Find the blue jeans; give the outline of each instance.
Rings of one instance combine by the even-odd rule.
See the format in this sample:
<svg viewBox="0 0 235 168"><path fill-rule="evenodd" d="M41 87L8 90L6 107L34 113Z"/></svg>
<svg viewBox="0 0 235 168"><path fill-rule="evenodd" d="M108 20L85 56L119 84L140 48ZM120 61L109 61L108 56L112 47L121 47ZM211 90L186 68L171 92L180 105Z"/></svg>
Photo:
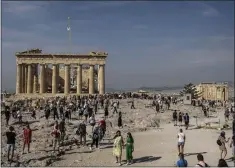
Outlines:
<svg viewBox="0 0 235 168"><path fill-rule="evenodd" d="M9 157L11 151L11 160L12 160L14 156L15 144L7 144L7 156L9 161Z"/></svg>

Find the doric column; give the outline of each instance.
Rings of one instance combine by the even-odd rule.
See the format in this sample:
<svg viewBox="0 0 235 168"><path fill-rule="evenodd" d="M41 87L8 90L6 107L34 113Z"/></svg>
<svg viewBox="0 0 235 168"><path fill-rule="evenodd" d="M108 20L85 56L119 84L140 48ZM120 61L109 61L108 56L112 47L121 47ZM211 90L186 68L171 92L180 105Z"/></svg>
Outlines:
<svg viewBox="0 0 235 168"><path fill-rule="evenodd" d="M24 68L25 74L25 80L24 78L25 84L24 82L25 88L24 86L25 90L24 88L25 91L23 92L27 93L27 84L28 70L28 65L26 63Z"/></svg>
<svg viewBox="0 0 235 168"><path fill-rule="evenodd" d="M79 64L77 68L77 94L81 94L82 92L82 65Z"/></svg>
<svg viewBox="0 0 235 168"><path fill-rule="evenodd" d="M47 93L48 89L48 80L47 82L48 78L48 66L46 63L44 67L45 67L45 76L44 74L45 84L44 82L45 88L44 93Z"/></svg>
<svg viewBox="0 0 235 168"><path fill-rule="evenodd" d="M105 92L105 67L104 66L106 65L99 65L98 73L98 77L99 89L99 94L104 94Z"/></svg>
<svg viewBox="0 0 235 168"><path fill-rule="evenodd" d="M22 93L21 92L21 82L22 78L21 75L22 67L21 69L22 65L23 64L17 64L17 68L16 79L16 94Z"/></svg>
<svg viewBox="0 0 235 168"><path fill-rule="evenodd" d="M22 64L22 65L21 69L22 68L21 72L22 76L21 74L22 79L21 80L21 84L22 88L21 93L25 93L25 64Z"/></svg>
<svg viewBox="0 0 235 168"><path fill-rule="evenodd" d="M59 70L60 67L58 63L57 66L57 72L56 70L57 74L57 88L59 84L59 75L60 77L59 73L60 75Z"/></svg>
<svg viewBox="0 0 235 168"><path fill-rule="evenodd" d="M89 76L89 94L94 94L94 65L90 65Z"/></svg>
<svg viewBox="0 0 235 168"><path fill-rule="evenodd" d="M34 75L33 81L34 79L33 84L33 93L37 93L38 84L38 80L37 75Z"/></svg>
<svg viewBox="0 0 235 168"><path fill-rule="evenodd" d="M28 76L27 81L27 91L28 95L30 93L32 93L32 68L31 64L28 64L28 73L27 78Z"/></svg>
<svg viewBox="0 0 235 168"><path fill-rule="evenodd" d="M69 94L70 92L70 65L65 65L65 71L64 86L64 94Z"/></svg>
<svg viewBox="0 0 235 168"><path fill-rule="evenodd" d="M41 94L45 92L45 66L46 65L42 64L40 66L40 92Z"/></svg>
<svg viewBox="0 0 235 168"><path fill-rule="evenodd" d="M52 74L52 94L56 94L57 92L57 73L58 75L57 66L56 64L53 64L52 71L53 71Z"/></svg>

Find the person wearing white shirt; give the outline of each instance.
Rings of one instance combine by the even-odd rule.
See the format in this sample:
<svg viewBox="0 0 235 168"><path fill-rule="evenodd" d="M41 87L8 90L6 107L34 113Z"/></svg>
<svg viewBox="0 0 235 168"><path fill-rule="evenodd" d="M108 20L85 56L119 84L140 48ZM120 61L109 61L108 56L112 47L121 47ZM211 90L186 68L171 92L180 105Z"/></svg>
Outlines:
<svg viewBox="0 0 235 168"><path fill-rule="evenodd" d="M184 147L186 138L185 134L184 134L182 129L180 129L180 131L177 136L178 140L178 153L184 153Z"/></svg>

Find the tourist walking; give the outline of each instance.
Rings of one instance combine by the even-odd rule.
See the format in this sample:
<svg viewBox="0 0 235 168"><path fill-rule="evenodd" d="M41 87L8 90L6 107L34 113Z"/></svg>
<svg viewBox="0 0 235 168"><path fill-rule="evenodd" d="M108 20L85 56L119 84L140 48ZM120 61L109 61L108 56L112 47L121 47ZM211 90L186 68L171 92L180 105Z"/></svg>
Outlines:
<svg viewBox="0 0 235 168"><path fill-rule="evenodd" d="M52 133L51 134L53 137L53 149L55 153L56 148L56 146L59 153L60 141L60 135L58 121L56 121L54 126L53 129Z"/></svg>
<svg viewBox="0 0 235 168"><path fill-rule="evenodd" d="M126 146L126 155L127 165L128 165L132 163L133 163L133 157L132 153L134 152L134 140L130 132L127 133Z"/></svg>
<svg viewBox="0 0 235 168"><path fill-rule="evenodd" d="M99 142L99 126L96 126L92 132L92 142L90 148L91 151L93 146L95 143L96 147L97 148L98 148Z"/></svg>
<svg viewBox="0 0 235 168"><path fill-rule="evenodd" d="M198 164L195 165L195 167L209 167L207 163L204 162L204 158L202 154L199 153L197 156Z"/></svg>
<svg viewBox="0 0 235 168"><path fill-rule="evenodd" d="M187 159L186 161L184 158L184 154L183 153L179 153L179 159L176 163L176 166L179 167L187 167L188 165Z"/></svg>
<svg viewBox="0 0 235 168"><path fill-rule="evenodd" d="M179 112L178 120L179 122L179 127L183 126L182 125L183 116L181 112Z"/></svg>
<svg viewBox="0 0 235 168"><path fill-rule="evenodd" d="M131 102L131 109L135 109L134 103L134 99L132 99Z"/></svg>
<svg viewBox="0 0 235 168"><path fill-rule="evenodd" d="M180 153L184 154L184 147L186 139L185 133L184 135L182 128L181 130L180 128L180 131L177 136L178 140L178 153Z"/></svg>
<svg viewBox="0 0 235 168"><path fill-rule="evenodd" d="M231 159L235 161L235 135L233 135L232 138L230 145L230 148L232 148L232 158L234 159Z"/></svg>
<svg viewBox="0 0 235 168"><path fill-rule="evenodd" d="M173 115L174 126L177 126L177 112L178 111L174 110Z"/></svg>
<svg viewBox="0 0 235 168"><path fill-rule="evenodd" d="M86 137L87 133L86 130L86 126L85 122L87 121L82 121L84 122L81 122L78 126L76 133L78 136L79 134L80 140L80 145L86 146Z"/></svg>
<svg viewBox="0 0 235 168"><path fill-rule="evenodd" d="M92 133L94 128L94 127L96 123L95 118L95 114L93 113L91 117L89 119L89 123L92 127Z"/></svg>
<svg viewBox="0 0 235 168"><path fill-rule="evenodd" d="M30 153L30 145L32 137L32 129L31 131L30 127L28 123L25 129L24 127L23 134L23 149L22 154L24 154L25 145L27 145L28 149L28 153Z"/></svg>
<svg viewBox="0 0 235 168"><path fill-rule="evenodd" d="M6 132L7 142L7 157L9 162L11 160L12 161L14 156L15 145L16 137L16 133L14 131L14 127L10 126L9 129L10 130ZM11 155L11 159L10 158L10 153Z"/></svg>
<svg viewBox="0 0 235 168"><path fill-rule="evenodd" d="M184 116L184 120L186 129L187 130L189 126L189 116L187 112Z"/></svg>
<svg viewBox="0 0 235 168"><path fill-rule="evenodd" d="M63 144L66 133L65 123L65 119L63 118L59 125L60 137L60 143L62 143Z"/></svg>
<svg viewBox="0 0 235 168"><path fill-rule="evenodd" d="M221 150L220 157L221 159L225 159L225 158L227 154L227 149L225 144L229 142L230 138L230 136L227 141L225 137L225 133L223 130L220 134L220 135L217 141L217 145L219 146L220 152ZM224 153L224 157L223 155Z"/></svg>
<svg viewBox="0 0 235 168"><path fill-rule="evenodd" d="M122 154L122 150L123 144L124 144L123 139L121 135L121 131L120 133L119 129L116 133L115 138L114 136L114 140L113 155L114 155L116 159L116 163L119 163L120 167L122 165L121 163L122 159L121 161Z"/></svg>
<svg viewBox="0 0 235 168"><path fill-rule="evenodd" d="M9 124L10 116L10 110L9 106L6 106L5 109L5 114L6 126L10 125Z"/></svg>
<svg viewBox="0 0 235 168"><path fill-rule="evenodd" d="M118 127L121 128L123 127L122 120L122 113L120 111L118 114Z"/></svg>

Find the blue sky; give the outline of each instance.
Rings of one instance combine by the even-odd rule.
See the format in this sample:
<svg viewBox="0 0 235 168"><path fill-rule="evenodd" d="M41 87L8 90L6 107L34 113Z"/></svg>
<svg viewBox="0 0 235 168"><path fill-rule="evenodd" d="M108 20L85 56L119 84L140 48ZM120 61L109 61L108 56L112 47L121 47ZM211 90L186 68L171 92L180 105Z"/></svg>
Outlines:
<svg viewBox="0 0 235 168"><path fill-rule="evenodd" d="M233 81L234 75L234 2L230 1L208 2L203 1L199 2L164 2L144 1L140 2L116 1L65 2L26 2L22 1L14 2L2 2L2 88L9 89L15 89L15 83L16 65L14 53L20 51L32 48L40 48L46 53L68 52L68 46L67 17L71 17L72 41L72 51L76 53L87 53L91 51L105 51L109 53L106 64L106 87L111 88L130 88L144 86L175 86L182 85L189 82L198 83L204 81L219 81L217 80Z"/></svg>

